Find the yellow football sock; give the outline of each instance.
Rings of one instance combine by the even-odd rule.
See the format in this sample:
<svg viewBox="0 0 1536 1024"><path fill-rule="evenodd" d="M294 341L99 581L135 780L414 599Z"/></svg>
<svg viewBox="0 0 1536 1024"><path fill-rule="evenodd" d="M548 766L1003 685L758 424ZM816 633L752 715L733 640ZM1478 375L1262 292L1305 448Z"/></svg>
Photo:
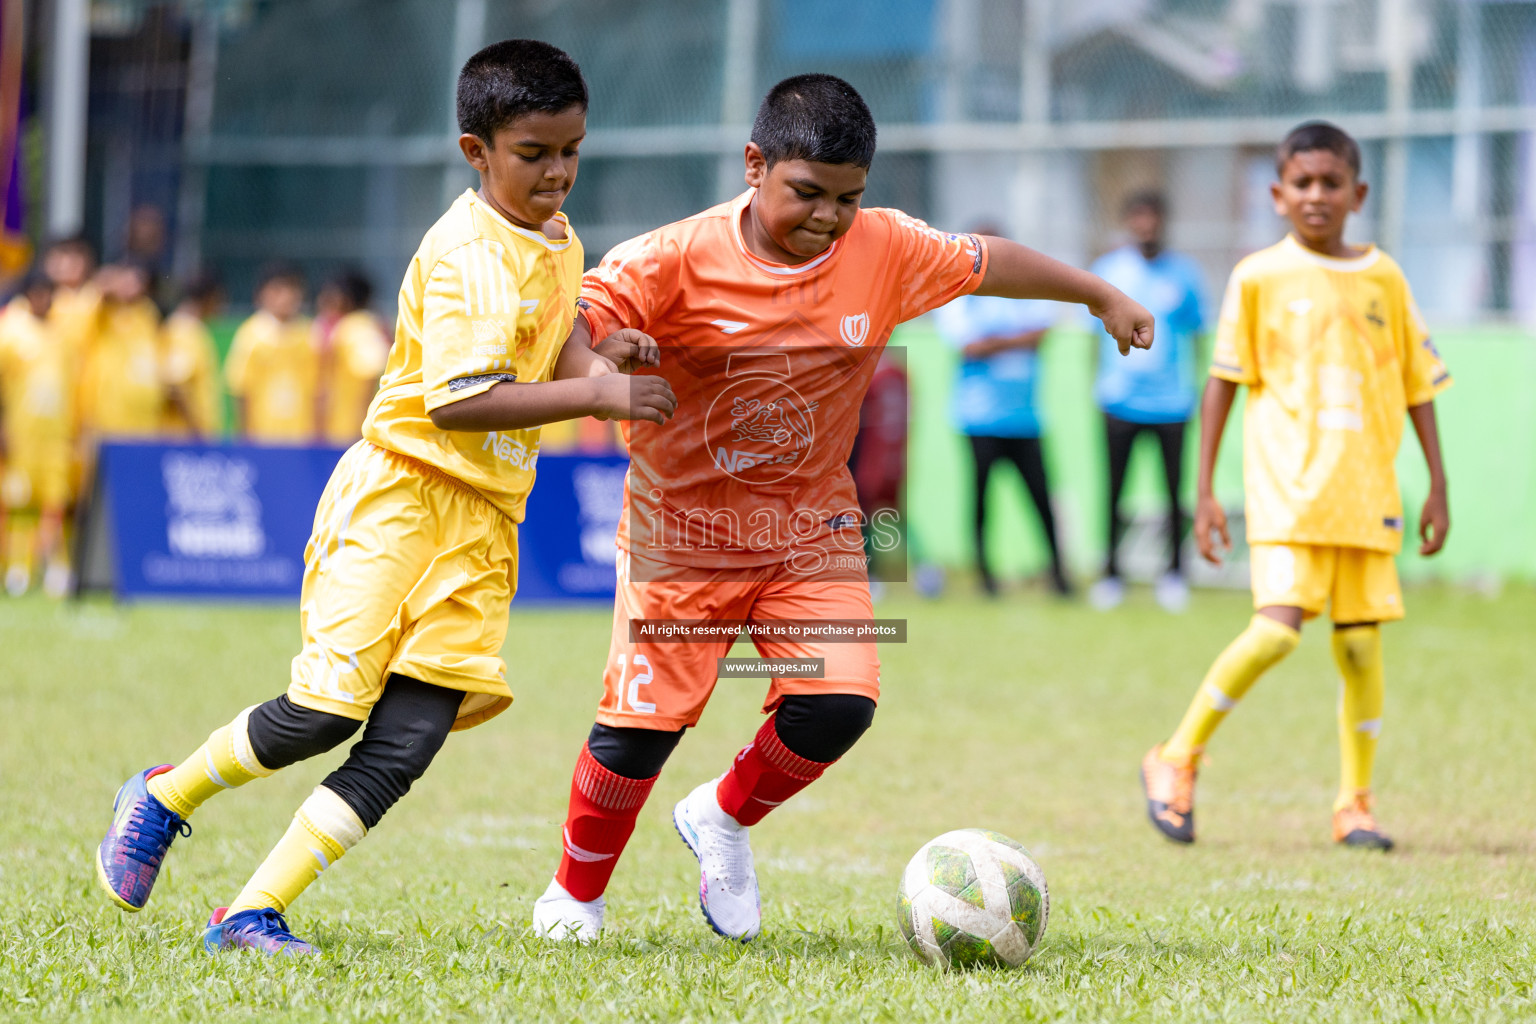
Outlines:
<svg viewBox="0 0 1536 1024"><path fill-rule="evenodd" d="M1164 746L1162 756L1169 761L1182 760L1198 755L1221 722L1263 673L1290 653L1299 644L1300 632L1266 616L1255 614L1245 631L1234 640L1214 662L1173 737Z"/></svg>
<svg viewBox="0 0 1536 1024"><path fill-rule="evenodd" d="M1332 641L1334 657L1342 679L1339 713L1341 764L1340 792L1334 809L1346 808L1354 801L1357 791L1370 790L1374 762L1384 706L1384 677L1380 630L1376 625L1364 625L1335 630Z"/></svg>
<svg viewBox="0 0 1536 1024"><path fill-rule="evenodd" d="M235 788L254 779L271 775L276 770L263 767L255 756L248 737L247 721L254 706L243 711L230 723L215 730L198 750L170 771L151 778L147 785L149 792L168 808L186 818L207 799L221 790Z"/></svg>
<svg viewBox="0 0 1536 1024"><path fill-rule="evenodd" d="M333 791L319 785L300 807L284 835L229 907L230 914L244 910L271 908L283 913L307 886L365 835L367 829L354 811Z"/></svg>

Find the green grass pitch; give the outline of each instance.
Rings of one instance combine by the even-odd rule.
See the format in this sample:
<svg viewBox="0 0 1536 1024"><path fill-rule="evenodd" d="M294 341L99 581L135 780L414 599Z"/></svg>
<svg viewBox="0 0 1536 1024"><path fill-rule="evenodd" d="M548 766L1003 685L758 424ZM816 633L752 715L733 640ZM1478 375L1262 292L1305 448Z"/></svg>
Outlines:
<svg viewBox="0 0 1536 1024"><path fill-rule="evenodd" d="M210 802L175 848L148 909L123 915L96 889L91 862L116 787L130 771L182 756L241 708L283 691L298 632L293 610L171 606L57 608L39 600L0 604L0 1018L175 1021L550 1020L1077 1020L1497 1020L1535 1017L1536 907L1536 693L1530 663L1536 592L1513 589L1497 600L1429 589L1410 593L1411 622L1387 628L1388 705L1378 778L1379 812L1401 846L1387 857L1337 849L1328 840L1336 772L1335 685L1323 626L1308 627L1300 650L1258 686L1217 737L1200 787L1200 844L1175 849L1146 825L1136 778L1141 753L1171 729L1211 658L1247 621L1246 595L1200 593L1186 616L1164 616L1142 595L1110 616L1025 596L990 605L961 596L932 605L897 595L879 613L910 619L910 642L883 649L885 698L871 733L830 775L753 832L766 913L762 938L745 948L716 939L698 915L695 862L671 831L670 806L692 786L720 771L757 727L761 682L722 681L710 710L663 775L609 893L608 933L596 948L545 947L525 934L531 908L554 868L570 769L598 699L609 613L515 610L506 655L518 702L496 721L454 737L414 793L292 909L291 923L325 953L304 963L202 953L198 937L211 907L228 901L341 750ZM1022 970L938 974L909 956L894 928L893 897L903 863L929 837L966 825L994 828L1029 845L1048 875L1054 907L1043 950Z"/></svg>

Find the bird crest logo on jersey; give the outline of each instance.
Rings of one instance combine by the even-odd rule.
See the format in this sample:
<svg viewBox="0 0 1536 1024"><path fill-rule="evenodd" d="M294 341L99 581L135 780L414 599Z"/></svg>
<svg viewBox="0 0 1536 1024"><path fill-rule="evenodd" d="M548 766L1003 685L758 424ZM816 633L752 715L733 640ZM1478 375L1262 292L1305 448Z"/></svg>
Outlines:
<svg viewBox="0 0 1536 1024"><path fill-rule="evenodd" d="M868 335L870 321L867 312L862 312L858 314L846 315L840 321L840 335L846 343L852 346L858 347L863 345Z"/></svg>
<svg viewBox="0 0 1536 1024"><path fill-rule="evenodd" d="M806 399L788 384L790 359L786 353L752 353L749 360L744 353L731 356L726 376L733 379L717 394L704 419L705 442L717 469L744 483L767 483L782 480L797 472L809 455L815 439L814 414L818 403Z"/></svg>

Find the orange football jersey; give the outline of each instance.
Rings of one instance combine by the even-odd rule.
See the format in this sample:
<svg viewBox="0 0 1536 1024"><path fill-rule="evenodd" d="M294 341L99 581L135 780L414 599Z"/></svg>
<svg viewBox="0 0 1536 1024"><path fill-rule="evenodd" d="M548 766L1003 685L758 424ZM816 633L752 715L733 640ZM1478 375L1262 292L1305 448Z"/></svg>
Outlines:
<svg viewBox="0 0 1536 1024"><path fill-rule="evenodd" d="M988 265L985 245L973 235L943 233L896 210L861 210L850 230L823 254L798 266L769 263L749 253L740 224L754 193L749 191L733 201L619 244L584 279L581 306L596 340L626 326L651 334L662 348L660 370L679 399L675 417L665 425L637 422L623 424L631 460L618 536L619 547L662 563L708 570L735 570L789 563L818 578L843 566L863 577L861 515L847 460L859 425L860 405L890 334L897 325L978 288Z"/></svg>

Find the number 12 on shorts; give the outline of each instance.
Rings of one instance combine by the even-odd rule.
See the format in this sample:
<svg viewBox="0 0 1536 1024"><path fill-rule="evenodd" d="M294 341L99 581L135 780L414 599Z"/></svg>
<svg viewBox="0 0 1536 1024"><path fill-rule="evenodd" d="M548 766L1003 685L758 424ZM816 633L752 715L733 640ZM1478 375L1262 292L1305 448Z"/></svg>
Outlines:
<svg viewBox="0 0 1536 1024"><path fill-rule="evenodd" d="M625 683L625 679L629 666L629 654L621 653L616 657L620 670L620 693L624 694L625 700L631 710L637 713L654 714L656 710L656 704L639 700L639 687L651 683L652 675L647 657L642 654L635 654L632 660L636 673Z"/></svg>

